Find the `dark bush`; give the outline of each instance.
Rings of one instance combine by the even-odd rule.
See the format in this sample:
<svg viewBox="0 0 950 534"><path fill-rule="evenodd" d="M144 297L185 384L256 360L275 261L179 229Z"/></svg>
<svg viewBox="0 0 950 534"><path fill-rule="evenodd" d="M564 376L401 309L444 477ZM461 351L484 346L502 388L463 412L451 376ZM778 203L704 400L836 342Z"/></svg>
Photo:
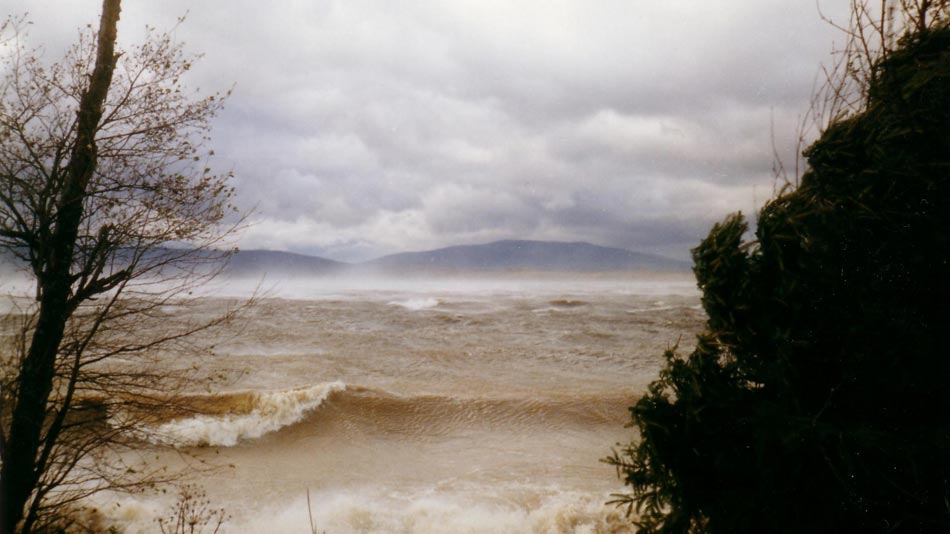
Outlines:
<svg viewBox="0 0 950 534"><path fill-rule="evenodd" d="M636 512L641 532L674 533L950 532L950 210L950 29L945 26L909 35L876 67L865 110L830 126L805 153L810 165L798 187L782 192L760 211L754 242L742 241L748 225L738 214L715 226L693 253L696 275L709 321L693 352L684 358L669 351L667 368L630 412L641 439L610 458L633 491L619 500Z"/></svg>

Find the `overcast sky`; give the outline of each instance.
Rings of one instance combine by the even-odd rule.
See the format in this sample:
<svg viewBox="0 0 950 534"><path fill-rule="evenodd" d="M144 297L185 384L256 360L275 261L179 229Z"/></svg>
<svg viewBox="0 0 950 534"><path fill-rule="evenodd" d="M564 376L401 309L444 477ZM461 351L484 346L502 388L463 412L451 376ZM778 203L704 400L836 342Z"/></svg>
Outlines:
<svg viewBox="0 0 950 534"><path fill-rule="evenodd" d="M506 239L579 240L684 258L715 222L733 210L748 212L773 192L771 122L779 148L790 159L799 116L806 110L819 67L841 36L821 20L816 2L797 0L498 0L449 1L341 0L262 1L257 0L125 1L119 33L122 44L140 42L145 24L168 29L187 11L187 21L175 31L189 51L203 53L188 84L209 91L236 89L213 129L217 167L234 170L240 206L255 210L240 240L241 248L268 248L358 261L386 253ZM7 13L31 12L31 43L44 44L51 59L75 38L78 26L98 22L99 0L0 0ZM846 15L846 0L821 0L821 11L840 20Z"/></svg>

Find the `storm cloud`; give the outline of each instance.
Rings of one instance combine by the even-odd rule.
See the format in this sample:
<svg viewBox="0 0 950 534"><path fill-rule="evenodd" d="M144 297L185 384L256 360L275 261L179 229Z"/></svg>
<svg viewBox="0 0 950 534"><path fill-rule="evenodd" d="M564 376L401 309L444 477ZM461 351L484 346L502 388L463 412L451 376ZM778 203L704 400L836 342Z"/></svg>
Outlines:
<svg viewBox="0 0 950 534"><path fill-rule="evenodd" d="M239 204L253 214L238 243L243 247L288 250L347 260L365 259L385 253L504 239L581 240L684 258L713 222L734 211L750 212L773 192L771 131L783 159L793 160L795 135L822 61L827 62L837 32L821 19L816 4L789 0L671 1L397 1L375 0L264 2L245 0L174 1L125 3L119 39L132 45L143 37L145 24L168 29L187 11L187 20L174 30L190 51L202 53L188 85L208 90L235 89L226 109L216 120L213 133L217 167L234 169ZM75 28L96 21L99 2L91 0L64 2L15 0L6 2L9 13L30 11L32 43L42 44L52 58L75 37ZM840 21L846 3L825 1L820 9Z"/></svg>

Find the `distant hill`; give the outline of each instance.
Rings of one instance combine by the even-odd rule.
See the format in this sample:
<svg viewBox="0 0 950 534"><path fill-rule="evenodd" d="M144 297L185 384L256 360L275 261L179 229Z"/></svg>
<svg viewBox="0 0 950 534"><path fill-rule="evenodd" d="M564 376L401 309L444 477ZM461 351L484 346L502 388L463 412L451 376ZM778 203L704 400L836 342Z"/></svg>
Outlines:
<svg viewBox="0 0 950 534"><path fill-rule="evenodd" d="M239 277L244 276L275 275L297 277L317 276L342 272L351 264L336 261L320 257L277 251L256 250L241 250L231 256L225 269L225 273Z"/></svg>
<svg viewBox="0 0 950 534"><path fill-rule="evenodd" d="M353 264L320 257L279 251L257 250L242 250L232 255L224 269L224 274L236 277L258 277L264 275L282 277L311 277L344 274L381 274L398 275L517 271L583 272L632 271L689 272L691 263L617 248L599 246L584 242L562 242L506 240L486 244L455 246L426 251L397 253L366 262ZM0 251L0 270L23 266L9 251ZM151 253L159 255L173 250L158 248Z"/></svg>
<svg viewBox="0 0 950 534"><path fill-rule="evenodd" d="M258 276L267 274L283 276L317 276L344 271L350 264L319 257L278 251L258 250L242 250L230 256L224 268L224 274L241 277L246 276ZM21 269L25 267L25 263L16 257L8 250L0 249L0 270ZM181 250L161 247L157 247L148 251L145 257L148 262L157 262L168 256L174 257L181 254ZM192 258L197 258L201 261L209 260L213 262L209 268L216 263L221 253L213 251L202 251L195 254ZM127 249L117 251L118 265L122 265L130 258Z"/></svg>
<svg viewBox="0 0 950 534"><path fill-rule="evenodd" d="M446 272L524 270L575 272L623 271L642 270L684 272L690 269L690 263L655 255L635 252L623 249L599 246L584 242L562 242L507 240L478 245L454 246L427 251L392 254L362 264L383 271L410 272Z"/></svg>

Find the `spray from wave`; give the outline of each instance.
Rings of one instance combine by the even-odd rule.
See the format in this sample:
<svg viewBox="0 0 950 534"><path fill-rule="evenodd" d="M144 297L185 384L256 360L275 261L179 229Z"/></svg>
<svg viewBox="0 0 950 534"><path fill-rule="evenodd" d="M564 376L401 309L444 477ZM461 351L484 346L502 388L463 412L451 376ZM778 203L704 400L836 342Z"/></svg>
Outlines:
<svg viewBox="0 0 950 534"><path fill-rule="evenodd" d="M311 519L319 532L338 534L394 533L417 534L463 533L468 534L633 534L635 528L618 508L605 504L610 495L594 492L567 491L554 487L534 487L529 485L519 488L504 485L496 488L463 488L468 491L447 491L443 488L420 488L395 492L382 492L378 488L360 487L339 491L317 491L309 504L304 495L282 502L268 503L255 510L236 510L233 519L226 524L227 531L235 534L308 532ZM122 506L102 506L111 521L122 525L127 534L148 534L154 532L154 519L164 511L154 502L148 503L132 495L121 498Z"/></svg>
<svg viewBox="0 0 950 534"><path fill-rule="evenodd" d="M416 534L440 534L449 533L482 534L508 533L517 534L632 534L634 530L622 511L603 503L610 497L602 494L564 491L557 489L527 488L521 490L472 488L472 493L447 493L443 490L399 493L381 495L365 490L361 493L341 492L314 495L312 513L315 524L329 533L356 534L371 532L394 532ZM258 518L248 518L234 531L238 534L257 532L298 532L306 529L308 508L305 499L298 499L286 505L276 508Z"/></svg>
<svg viewBox="0 0 950 534"><path fill-rule="evenodd" d="M433 308L437 307L441 302L435 298L411 298L403 301L390 301L388 304L402 307L409 310L416 311Z"/></svg>
<svg viewBox="0 0 950 534"><path fill-rule="evenodd" d="M242 440L253 439L300 421L307 413L321 405L331 393L347 389L343 382L331 382L283 391L238 393L215 396L219 405L226 399L223 413L201 414L169 421L154 427L142 429L142 435L149 441L178 447L199 446L233 446Z"/></svg>

